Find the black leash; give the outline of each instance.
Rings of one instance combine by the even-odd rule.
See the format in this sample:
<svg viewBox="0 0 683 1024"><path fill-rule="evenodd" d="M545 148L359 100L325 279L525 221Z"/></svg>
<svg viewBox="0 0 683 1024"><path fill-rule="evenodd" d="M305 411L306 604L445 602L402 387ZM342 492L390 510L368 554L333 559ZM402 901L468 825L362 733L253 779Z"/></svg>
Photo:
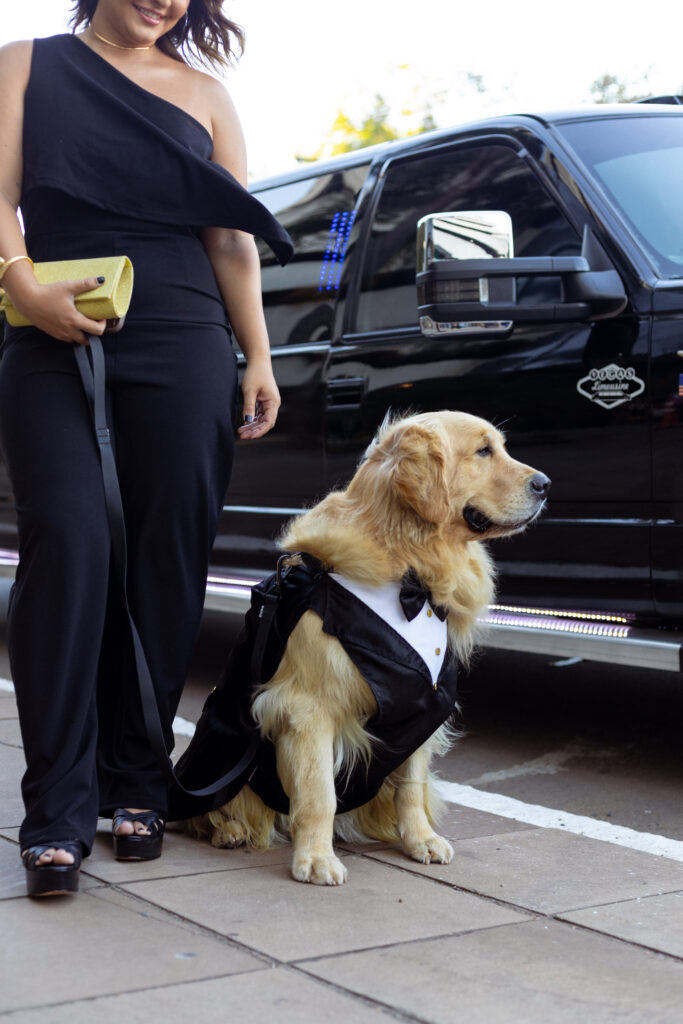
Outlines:
<svg viewBox="0 0 683 1024"><path fill-rule="evenodd" d="M84 389L91 409L100 456L105 499L112 544L113 561L121 589L122 598L130 626L144 722L151 748L165 777L185 794L194 797L208 796L227 786L247 769L255 759L260 741L258 733L253 735L244 754L237 764L217 781L199 790L187 790L177 778L164 739L155 690L141 640L130 609L127 590L127 544L122 500L106 412L105 397L105 362L101 338L89 335L89 345L74 344L74 352ZM260 618L256 645L261 657L276 607L274 603L268 605ZM257 682L261 681L261 658L252 667ZM90 349L92 365L87 353Z"/></svg>

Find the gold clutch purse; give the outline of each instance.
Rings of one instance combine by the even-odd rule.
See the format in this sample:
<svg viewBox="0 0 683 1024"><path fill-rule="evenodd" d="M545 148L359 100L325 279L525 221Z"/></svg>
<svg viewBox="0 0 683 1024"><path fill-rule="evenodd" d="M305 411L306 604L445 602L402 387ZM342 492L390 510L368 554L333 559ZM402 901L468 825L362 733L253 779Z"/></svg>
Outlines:
<svg viewBox="0 0 683 1024"><path fill-rule="evenodd" d="M133 285L133 265L127 256L108 257L36 263L33 268L36 279L41 285L90 277L105 277L104 283L96 288L75 297L75 302L79 311L89 318L95 320L119 321L124 318L129 307ZM2 293L0 305L10 325L17 327L30 325L28 320L15 309L6 293Z"/></svg>

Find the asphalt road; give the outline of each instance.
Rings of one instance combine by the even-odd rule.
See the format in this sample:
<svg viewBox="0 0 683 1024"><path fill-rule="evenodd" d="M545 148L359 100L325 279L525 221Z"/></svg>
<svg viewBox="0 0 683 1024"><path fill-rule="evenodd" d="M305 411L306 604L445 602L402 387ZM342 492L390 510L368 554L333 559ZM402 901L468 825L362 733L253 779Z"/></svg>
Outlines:
<svg viewBox="0 0 683 1024"><path fill-rule="evenodd" d="M471 672L462 678L460 722L465 734L439 767L444 779L523 801L679 840L683 839L683 747L680 740L683 721L683 679L677 675L516 654L483 651ZM196 722L205 696L216 681L240 622L210 612L205 619L179 715ZM4 632L0 632L0 675L10 678Z"/></svg>
<svg viewBox="0 0 683 1024"><path fill-rule="evenodd" d="M467 735L449 759L448 776L488 791L676 839L683 839L683 749L680 736L683 719L683 678L676 673L654 672L590 663L566 664L566 660L491 652L485 654L463 686L463 717Z"/></svg>

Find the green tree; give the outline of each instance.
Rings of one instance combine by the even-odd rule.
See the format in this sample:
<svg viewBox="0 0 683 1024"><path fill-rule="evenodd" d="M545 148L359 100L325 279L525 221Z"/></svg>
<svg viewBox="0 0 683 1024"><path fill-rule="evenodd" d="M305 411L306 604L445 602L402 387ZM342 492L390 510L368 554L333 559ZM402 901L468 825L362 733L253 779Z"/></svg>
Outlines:
<svg viewBox="0 0 683 1024"><path fill-rule="evenodd" d="M591 84L590 89L594 102L600 104L627 103L646 97L651 91L649 87L648 73L644 74L640 80L627 82L610 73L605 73L599 77Z"/></svg>
<svg viewBox="0 0 683 1024"><path fill-rule="evenodd" d="M389 124L390 109L381 94L376 94L373 108L370 112L361 122L359 128L355 129L355 138L351 137L348 141L348 149L352 150L396 139L400 136L400 132Z"/></svg>
<svg viewBox="0 0 683 1024"><path fill-rule="evenodd" d="M339 109L329 129L314 152L310 154L298 154L297 159L303 163L356 150L372 145L434 130L438 127L435 109L441 107L447 98L474 92L481 94L487 92L483 76L469 72L452 72L446 84L441 77L417 75L409 64L399 64L390 69L387 88L399 98L393 111L381 93L376 93L372 107L366 115L356 122L344 111Z"/></svg>
<svg viewBox="0 0 683 1024"><path fill-rule="evenodd" d="M378 93L374 99L374 104L370 112L357 123L339 109L325 137L314 153L308 155L298 154L297 159L302 163L357 150L365 147L432 130L438 127L428 103L418 113L421 119L417 127L409 127L409 121L414 120L415 112L408 109L402 110L399 115L400 128L392 124L391 110L382 95Z"/></svg>

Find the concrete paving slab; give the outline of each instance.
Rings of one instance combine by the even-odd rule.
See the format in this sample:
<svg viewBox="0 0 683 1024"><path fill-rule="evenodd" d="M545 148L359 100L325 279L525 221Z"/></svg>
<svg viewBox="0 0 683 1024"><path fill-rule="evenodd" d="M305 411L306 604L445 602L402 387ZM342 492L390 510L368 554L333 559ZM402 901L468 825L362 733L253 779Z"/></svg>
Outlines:
<svg viewBox="0 0 683 1024"><path fill-rule="evenodd" d="M683 893L679 892L633 900L561 915L562 919L642 945L683 959Z"/></svg>
<svg viewBox="0 0 683 1024"><path fill-rule="evenodd" d="M0 900L9 899L26 895L25 873L20 861L19 847L5 838L0 838Z"/></svg>
<svg viewBox="0 0 683 1024"><path fill-rule="evenodd" d="M538 920L426 942L406 944L326 959L303 965L303 969L358 994L377 1000L432 1024L460 1024L468 1020L490 1024L550 1024L680 1024L683 995L683 972L678 962L554 921Z"/></svg>
<svg viewBox="0 0 683 1024"><path fill-rule="evenodd" d="M0 990L0 1012L40 1006L249 971L263 969L263 962L217 938L204 935L187 925L158 920L147 915L144 906L130 896L126 907L97 899L94 891L81 893L74 899L67 897L50 901L14 900L0 902L0 934L11 937L11 942L4 943L2 986ZM154 1012L143 1020L159 1019Z"/></svg>
<svg viewBox="0 0 683 1024"><path fill-rule="evenodd" d="M19 826L24 816L24 809L21 797L20 785L25 769L25 763L23 750L0 743L0 828L9 828Z"/></svg>
<svg viewBox="0 0 683 1024"><path fill-rule="evenodd" d="M481 836L500 835L510 832L524 831L534 827L531 825L472 808L468 808L451 805L447 805L447 810L437 830L442 835L452 841L457 841Z"/></svg>
<svg viewBox="0 0 683 1024"><path fill-rule="evenodd" d="M13 693L10 693L0 690L0 719L17 718L18 714L15 697Z"/></svg>
<svg viewBox="0 0 683 1024"><path fill-rule="evenodd" d="M278 959L286 961L494 926L527 919L522 914L401 871L388 871L386 866L365 858L348 857L349 881L341 887L315 886L294 882L286 865L127 884L125 890Z"/></svg>
<svg viewBox="0 0 683 1024"><path fill-rule="evenodd" d="M0 743L21 749L23 750L21 735L17 716L5 718L0 717Z"/></svg>
<svg viewBox="0 0 683 1024"><path fill-rule="evenodd" d="M482 894L542 913L556 913L683 889L683 864L664 858L553 829L530 829L514 834L481 837L454 842L455 856L450 865L424 865L416 863L394 848L367 853L366 856Z"/></svg>
<svg viewBox="0 0 683 1024"><path fill-rule="evenodd" d="M185 1024L189 1020L197 1020L204 1024L224 1024L231 1019L248 1019L250 1024L334 1024L347 1020L357 1024L388 1024L389 1019L384 1011L367 1005L356 998L343 994L316 980L281 968L205 981L173 985L147 993L132 993L28 1011L20 1011L12 1016L12 1024L71 1024L80 1020L90 1020L102 1024L144 1024L151 1021L162 1021L166 1024ZM243 1015L236 1011L243 1007Z"/></svg>
<svg viewBox="0 0 683 1024"><path fill-rule="evenodd" d="M142 916L174 925L181 924L195 931L201 931L200 927L189 921L183 921L180 916L135 896L136 903ZM130 905L131 894L118 888L106 885L92 890L91 894L100 900L128 909ZM266 961L266 966L271 966L270 961ZM263 961L262 957L258 959Z"/></svg>
<svg viewBox="0 0 683 1024"><path fill-rule="evenodd" d="M232 850L221 850L177 832L170 831L164 836L163 856L154 861L118 862L113 859L110 821L101 821L92 853L85 863L85 869L89 875L110 883L124 883L133 881L218 871L257 867L290 862L291 848L287 845L261 854L242 847Z"/></svg>
<svg viewBox="0 0 683 1024"><path fill-rule="evenodd" d="M5 838L0 838L0 900L6 900L26 896L25 871L20 859L20 853L18 844ZM98 885L96 879L90 879L82 873L78 883L81 892Z"/></svg>
<svg viewBox="0 0 683 1024"><path fill-rule="evenodd" d="M191 742L191 738L189 737L174 734L174 748L172 754L172 759L175 765L185 751Z"/></svg>
<svg viewBox="0 0 683 1024"><path fill-rule="evenodd" d="M162 857L153 861L119 862L113 859L110 819L100 819L91 855L83 861L81 876L87 875L96 883L104 881L111 884L192 874L200 874L209 871L220 871L267 866L277 864L289 864L291 857L291 846L287 844L261 854L244 848L229 850L215 849L208 844L188 837L177 831L168 831L165 836ZM0 836L18 843L19 830L17 826L9 828L0 828Z"/></svg>
<svg viewBox="0 0 683 1024"><path fill-rule="evenodd" d="M447 809L437 831L451 841L490 835L501 835L507 832L525 831L535 827L532 825L474 809L447 805ZM400 844L381 843L368 841L360 843L344 842L340 843L341 847L350 851L362 853L390 849L400 852Z"/></svg>

